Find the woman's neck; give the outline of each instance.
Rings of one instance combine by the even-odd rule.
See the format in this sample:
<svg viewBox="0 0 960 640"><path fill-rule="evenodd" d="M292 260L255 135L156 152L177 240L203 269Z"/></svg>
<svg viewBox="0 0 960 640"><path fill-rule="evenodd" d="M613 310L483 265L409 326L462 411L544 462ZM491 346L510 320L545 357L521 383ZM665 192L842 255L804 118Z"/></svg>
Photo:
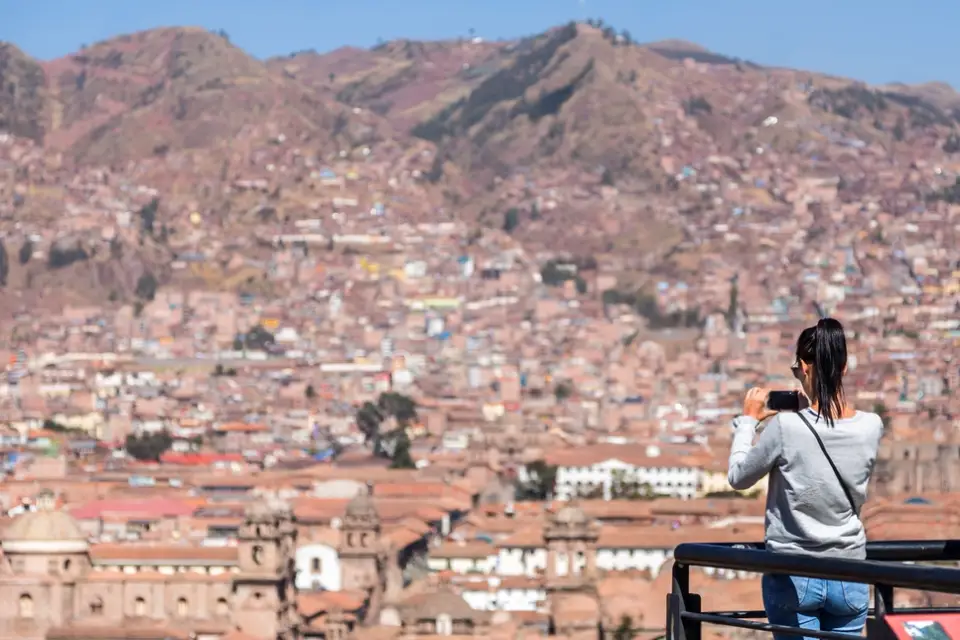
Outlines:
<svg viewBox="0 0 960 640"><path fill-rule="evenodd" d="M842 397L839 403L839 413L838 418L849 418L854 417L856 413L856 409L848 405ZM810 404L810 409L819 414L820 413L819 402L816 400L812 400Z"/></svg>

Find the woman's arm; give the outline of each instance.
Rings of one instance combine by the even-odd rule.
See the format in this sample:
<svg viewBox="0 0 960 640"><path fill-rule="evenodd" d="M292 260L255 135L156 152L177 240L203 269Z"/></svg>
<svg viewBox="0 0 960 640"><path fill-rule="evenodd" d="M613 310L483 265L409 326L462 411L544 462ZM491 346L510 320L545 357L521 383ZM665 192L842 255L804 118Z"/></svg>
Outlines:
<svg viewBox="0 0 960 640"><path fill-rule="evenodd" d="M734 434L729 461L728 481L735 490L748 489L768 474L780 456L782 450L781 427L778 416L772 417L763 430L756 444L752 445L759 421L750 416L741 416L733 420Z"/></svg>

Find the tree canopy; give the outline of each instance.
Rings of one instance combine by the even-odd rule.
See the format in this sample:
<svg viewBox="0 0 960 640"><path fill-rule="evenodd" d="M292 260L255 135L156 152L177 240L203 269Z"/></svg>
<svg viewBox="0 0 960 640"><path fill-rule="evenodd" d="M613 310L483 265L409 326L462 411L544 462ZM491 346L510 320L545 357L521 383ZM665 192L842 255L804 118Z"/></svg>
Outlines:
<svg viewBox="0 0 960 640"><path fill-rule="evenodd" d="M125 448L128 454L139 460L146 461L159 461L161 455L169 449L173 445L173 440L170 434L165 430L160 432L150 433L146 433L139 435L128 435L125 442Z"/></svg>
<svg viewBox="0 0 960 640"><path fill-rule="evenodd" d="M557 466L547 464L544 460L540 459L526 465L526 474L527 478L525 482L518 482L516 489L516 500L544 501L551 499L554 491L557 471Z"/></svg>
<svg viewBox="0 0 960 640"><path fill-rule="evenodd" d="M415 400L402 394L393 392L385 392L379 396L376 403L367 401L357 410L355 418L359 429L364 436L366 442L371 444L375 455L391 460L391 468L414 468L414 462L410 454L411 441L406 429L418 419ZM397 426L385 432L382 424L391 418L395 420Z"/></svg>

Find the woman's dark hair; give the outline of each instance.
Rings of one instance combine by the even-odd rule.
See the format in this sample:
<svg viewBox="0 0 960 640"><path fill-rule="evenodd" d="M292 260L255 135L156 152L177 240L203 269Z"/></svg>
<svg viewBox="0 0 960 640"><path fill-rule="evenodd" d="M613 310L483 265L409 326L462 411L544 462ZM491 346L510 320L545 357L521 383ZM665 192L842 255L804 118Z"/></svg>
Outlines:
<svg viewBox="0 0 960 640"><path fill-rule="evenodd" d="M810 399L817 402L819 414L831 427L840 416L844 391L842 378L847 362L847 351L844 330L840 322L832 318L822 318L815 326L804 329L798 338L796 352L797 359L813 367L812 391L815 397Z"/></svg>

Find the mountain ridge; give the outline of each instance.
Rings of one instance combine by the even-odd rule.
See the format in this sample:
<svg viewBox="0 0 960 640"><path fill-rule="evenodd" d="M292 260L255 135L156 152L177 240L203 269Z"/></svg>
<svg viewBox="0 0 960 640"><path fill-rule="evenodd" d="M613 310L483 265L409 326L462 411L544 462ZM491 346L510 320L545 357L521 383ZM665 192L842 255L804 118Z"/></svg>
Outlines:
<svg viewBox="0 0 960 640"><path fill-rule="evenodd" d="M536 253L578 255L643 253L630 263L645 270L676 253L692 223L738 198L771 207L788 206L774 176L765 185L740 184L739 171L772 158L856 185L873 180L845 155L812 161L832 144L866 149L896 166L908 166L919 158L944 162L960 149L960 98L941 84L879 87L807 71L756 65L684 42L633 43L628 36L598 24L569 23L520 40L497 42L465 39L431 42L396 40L370 49L342 48L323 54L308 51L259 61L223 37L200 28L160 28L109 39L57 60L36 62L12 46L0 47L0 86L16 88L0 93L0 119L12 133L36 140L46 152L62 156L64 174L104 167L159 191L164 215L201 209L213 228L239 235L263 229L265 220L279 227L315 208L319 168L332 165L349 174L363 174L372 207L404 180L410 187L397 209L414 221L455 219L477 227L505 230ZM689 177L700 170L723 174L740 192L710 196ZM191 231L182 214L165 221L171 233ZM43 220L55 219L49 202ZM252 190L236 184L266 184ZM159 270L162 257L149 260Z"/></svg>

